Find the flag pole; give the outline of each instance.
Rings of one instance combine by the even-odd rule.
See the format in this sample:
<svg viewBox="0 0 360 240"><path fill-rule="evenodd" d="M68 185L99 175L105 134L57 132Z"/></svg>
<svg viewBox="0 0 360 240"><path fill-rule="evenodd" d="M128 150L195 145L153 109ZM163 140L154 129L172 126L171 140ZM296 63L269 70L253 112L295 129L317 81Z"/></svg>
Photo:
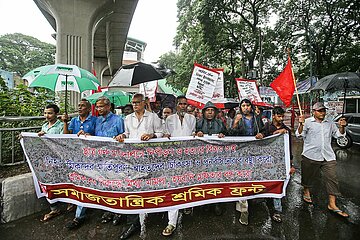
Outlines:
<svg viewBox="0 0 360 240"><path fill-rule="evenodd" d="M292 67L291 66L291 71L294 82L295 89L296 93L297 101L300 113L300 115L303 115L301 106L299 98L298 90L297 88L296 79L294 75ZM290 54L290 50L288 47L287 51L288 53L288 57L290 60L291 62Z"/></svg>

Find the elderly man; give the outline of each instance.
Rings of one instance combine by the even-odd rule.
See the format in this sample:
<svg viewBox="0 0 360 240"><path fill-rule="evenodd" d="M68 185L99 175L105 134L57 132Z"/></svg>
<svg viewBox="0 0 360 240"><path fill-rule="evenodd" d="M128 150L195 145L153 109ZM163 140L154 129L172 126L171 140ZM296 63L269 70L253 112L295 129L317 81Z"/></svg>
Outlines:
<svg viewBox="0 0 360 240"><path fill-rule="evenodd" d="M91 105L89 101L85 99L81 99L78 105L78 110L79 116L71 119L70 124L68 124L68 118L67 114L63 115L62 119L64 123L64 134L68 134L87 135L95 135L95 129L97 117L91 115ZM72 221L66 224L66 228L70 229L70 230L78 228L82 225L85 219L85 214L86 208L81 206L77 206L76 210L75 217Z"/></svg>
<svg viewBox="0 0 360 240"><path fill-rule="evenodd" d="M318 102L313 105L312 109L313 117L305 119L302 114L299 118L299 125L295 135L304 140L301 165L301 170L303 190L303 199L307 204L313 204L310 193L310 190L317 175L321 171L324 178L326 189L329 196L328 210L337 215L346 218L350 216L347 213L339 209L336 203L336 196L340 196L339 186L336 171L336 156L331 146L332 137L336 138L345 136L345 127L347 124L345 118L340 118L338 123L339 125L339 129L335 124L335 123L325 118L326 114L326 108L323 103Z"/></svg>
<svg viewBox="0 0 360 240"><path fill-rule="evenodd" d="M163 135L163 130L160 119L156 114L145 110L145 97L141 94L134 94L132 101L134 112L127 116L125 120L125 132L117 136L116 139L119 141L124 141L125 138L134 138L139 139L143 141L147 141L153 138L161 138ZM128 215L128 226L121 234L119 239L126 239L128 238L137 231L140 230L140 220L139 215ZM146 216L141 215L142 220Z"/></svg>
<svg viewBox="0 0 360 240"><path fill-rule="evenodd" d="M165 127L165 136L171 138L169 137L191 136L195 133L196 119L194 115L186 113L187 107L187 100L185 96L177 96L176 109L177 110L176 114L171 115L166 118ZM174 231L176 227L178 218L179 210L177 209L168 211L168 223L167 227L163 230L162 234L165 236L170 236Z"/></svg>
<svg viewBox="0 0 360 240"><path fill-rule="evenodd" d="M202 110L202 115L203 117L197 121L196 128L196 136L201 137L203 137L205 133L206 134L210 135L217 134L220 138L225 136L226 132L227 132L225 124L220 120L216 118L218 111L218 110L214 104L210 101L208 102L207 102Z"/></svg>
<svg viewBox="0 0 360 240"><path fill-rule="evenodd" d="M201 137L202 137L206 134L209 135L218 135L219 138L223 138L227 133L226 127L224 123L224 122L219 119L216 118L217 114L218 114L218 110L214 104L210 101L208 102L207 102L202 110L202 118L198 119L196 125L196 136ZM215 213L217 216L221 215L223 211L218 203L214 204L214 208Z"/></svg>
<svg viewBox="0 0 360 240"><path fill-rule="evenodd" d="M240 103L240 113L236 116L232 127L229 131L229 135L236 136L255 136L256 139L261 139L264 137L264 133L262 133L264 130L264 125L262 120L260 116L256 115L254 111L254 107L251 102L247 99L243 99ZM248 201L242 200L238 202L235 209L241 213L239 220L240 223L244 225L248 225L248 218L249 214L248 207Z"/></svg>

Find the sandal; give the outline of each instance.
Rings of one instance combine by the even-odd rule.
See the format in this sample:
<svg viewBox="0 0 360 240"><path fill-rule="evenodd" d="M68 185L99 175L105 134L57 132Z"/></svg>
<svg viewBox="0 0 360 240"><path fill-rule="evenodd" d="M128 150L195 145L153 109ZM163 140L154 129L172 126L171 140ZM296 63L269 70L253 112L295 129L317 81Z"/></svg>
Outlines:
<svg viewBox="0 0 360 240"><path fill-rule="evenodd" d="M44 222L45 222L61 214L61 210L59 209L55 210L53 210L43 216L43 218L39 221Z"/></svg>
<svg viewBox="0 0 360 240"><path fill-rule="evenodd" d="M312 196L308 196L304 195L303 196L304 203L305 202L309 204L313 204L311 197Z"/></svg>
<svg viewBox="0 0 360 240"><path fill-rule="evenodd" d="M276 222L281 223L282 222L282 218L280 213L274 213L272 216L272 220L274 220Z"/></svg>
<svg viewBox="0 0 360 240"><path fill-rule="evenodd" d="M71 212L71 211L75 210L75 205L71 204L68 204L66 210L67 212Z"/></svg>
<svg viewBox="0 0 360 240"><path fill-rule="evenodd" d="M164 236L168 236L172 235L172 234L174 231L176 227L170 224L163 230L162 235Z"/></svg>
<svg viewBox="0 0 360 240"><path fill-rule="evenodd" d="M331 209L328 205L328 209L329 211L337 216L344 218L348 218L349 216L347 213L339 209Z"/></svg>
<svg viewBox="0 0 360 240"><path fill-rule="evenodd" d="M107 223L111 221L112 221L114 214L111 212L106 212L102 215L101 219L101 223Z"/></svg>
<svg viewBox="0 0 360 240"><path fill-rule="evenodd" d="M79 228L84 222L84 218L74 218L72 221L67 224L66 225L65 227L70 230L73 230Z"/></svg>

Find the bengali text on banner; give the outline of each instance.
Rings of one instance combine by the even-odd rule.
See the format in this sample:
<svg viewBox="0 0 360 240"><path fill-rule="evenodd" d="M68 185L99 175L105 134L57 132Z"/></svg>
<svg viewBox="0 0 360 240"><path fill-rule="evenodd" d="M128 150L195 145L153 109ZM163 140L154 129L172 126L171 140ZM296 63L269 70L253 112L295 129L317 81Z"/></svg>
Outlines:
<svg viewBox="0 0 360 240"><path fill-rule="evenodd" d="M226 202L244 199L270 197L279 198L284 196L286 187L289 177L290 162L289 155L289 144L287 135L275 135L258 141L253 137L226 137L222 139L212 136L201 138L185 137L156 139L146 142L128 138L123 144L109 138L93 137L79 137L71 134L38 136L34 133L22 133L21 143L32 172L38 197L46 197L50 203L61 201L93 208L97 208L119 213L126 213L159 212L177 208L178 209L218 202Z"/></svg>

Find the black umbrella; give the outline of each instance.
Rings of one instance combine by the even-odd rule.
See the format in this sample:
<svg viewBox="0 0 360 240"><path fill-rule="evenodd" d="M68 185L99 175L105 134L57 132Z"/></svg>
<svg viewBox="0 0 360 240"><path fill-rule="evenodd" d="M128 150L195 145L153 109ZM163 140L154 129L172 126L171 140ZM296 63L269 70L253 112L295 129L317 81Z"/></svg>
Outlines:
<svg viewBox="0 0 360 240"><path fill-rule="evenodd" d="M344 98L343 111L342 111L344 114L345 101L346 95L346 91L351 90L353 90L360 91L360 73L354 72L341 72L343 73L338 73L326 76L317 81L315 85L310 89L311 91L316 90L320 90L332 92L342 90L344 91Z"/></svg>
<svg viewBox="0 0 360 240"><path fill-rule="evenodd" d="M124 65L117 71L107 87L129 86L137 85L137 84L163 79L163 77L159 71L153 66L150 64L143 63L141 62L137 62L137 63L126 65Z"/></svg>

